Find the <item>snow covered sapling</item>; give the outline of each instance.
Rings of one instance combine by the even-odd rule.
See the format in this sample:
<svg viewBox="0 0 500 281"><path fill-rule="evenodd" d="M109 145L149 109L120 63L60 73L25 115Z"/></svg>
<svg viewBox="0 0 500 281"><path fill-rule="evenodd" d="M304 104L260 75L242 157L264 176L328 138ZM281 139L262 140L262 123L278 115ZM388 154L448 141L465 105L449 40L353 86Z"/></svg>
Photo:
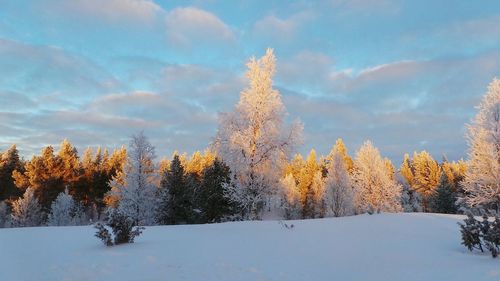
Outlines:
<svg viewBox="0 0 500 281"><path fill-rule="evenodd" d="M74 200L72 196L68 194L68 190L66 188L65 192L61 192L51 206L51 211L48 217L48 226L61 226L80 225L85 221L84 216L83 208L79 203Z"/></svg>
<svg viewBox="0 0 500 281"><path fill-rule="evenodd" d="M109 210L106 225L104 225L101 223L96 223L95 227L97 231L95 235L97 238L101 239L106 246L110 246L115 245L126 243L134 243L135 237L139 236L145 228L139 226L135 226L135 222L134 219L128 216L120 210L116 209ZM109 229L109 228L111 228L111 233Z"/></svg>
<svg viewBox="0 0 500 281"><path fill-rule="evenodd" d="M32 188L28 188L25 192L22 198L20 198L12 203L12 211L11 218L12 226L17 227L24 227L39 226L43 223L44 217L44 213L42 212L42 208L34 194L34 190Z"/></svg>
<svg viewBox="0 0 500 281"><path fill-rule="evenodd" d="M500 218L497 214L494 219L492 223L486 215L483 216L483 221L481 222L475 219L472 213L468 213L466 219L464 220L465 224L459 224L461 229L462 237L462 244L464 245L471 251L474 249L480 249L483 253L483 244L486 249L490 251L493 258L497 257L500 251Z"/></svg>
<svg viewBox="0 0 500 281"><path fill-rule="evenodd" d="M481 223L475 219L471 213L467 213L467 217L464 221L464 224L459 223L461 229L462 239L462 244L465 246L471 251L475 248L483 251L481 240Z"/></svg>

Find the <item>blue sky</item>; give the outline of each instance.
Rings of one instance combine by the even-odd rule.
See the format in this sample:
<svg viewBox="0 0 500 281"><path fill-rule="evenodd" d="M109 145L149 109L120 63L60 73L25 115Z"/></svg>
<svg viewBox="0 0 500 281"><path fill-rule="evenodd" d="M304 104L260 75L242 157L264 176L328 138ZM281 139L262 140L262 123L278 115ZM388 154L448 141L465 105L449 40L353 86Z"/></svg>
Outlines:
<svg viewBox="0 0 500 281"><path fill-rule="evenodd" d="M281 91L290 119L300 118L305 123L304 144L298 150L303 153L314 147L321 154L327 153L338 137L343 137L352 155L365 139L371 139L382 153L398 164L405 152L428 150L438 160L444 154L450 159L466 158L465 124L474 116L474 109L492 78L500 75L500 1L472 1L335 0L325 1L224 1L52 0L44 1L0 0L0 150L16 142L24 156L29 157L48 144L58 144L65 136L81 150L87 146L104 145L111 148L126 144L130 135L143 129L157 148L157 155L169 155L175 150L190 152L204 149L215 134L218 112L231 111L245 85L244 64L249 57L262 55L267 47L274 48L279 62L274 85Z"/></svg>

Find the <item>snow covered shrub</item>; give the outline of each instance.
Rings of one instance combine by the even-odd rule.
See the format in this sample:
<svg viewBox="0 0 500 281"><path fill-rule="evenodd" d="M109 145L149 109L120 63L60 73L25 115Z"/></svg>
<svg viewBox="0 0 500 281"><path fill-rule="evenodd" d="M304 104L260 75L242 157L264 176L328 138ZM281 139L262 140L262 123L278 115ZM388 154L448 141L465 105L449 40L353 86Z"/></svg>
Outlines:
<svg viewBox="0 0 500 281"><path fill-rule="evenodd" d="M42 212L42 208L34 194L34 190L32 188L28 188L25 192L22 198L20 198L12 203L11 223L13 227L22 227L39 226L43 223L44 219L44 213Z"/></svg>
<svg viewBox="0 0 500 281"><path fill-rule="evenodd" d="M72 198L71 194L70 196L66 188L65 192L61 192L51 205L51 211L48 217L48 226L63 226L80 225L85 222L85 217L82 206Z"/></svg>
<svg viewBox="0 0 500 281"><path fill-rule="evenodd" d="M467 217L464 221L465 224L459 224L461 229L462 239L462 244L467 247L471 252L473 249L477 249L484 253L483 246L484 245L486 249L490 251L493 258L497 257L500 251L500 217L496 215L493 222L490 222L488 216L484 215L483 217L483 221L476 220L472 214L468 212Z"/></svg>
<svg viewBox="0 0 500 281"><path fill-rule="evenodd" d="M108 246L116 245L126 243L134 243L135 237L140 235L144 229L144 227L136 226L134 219L128 216L120 210L114 209L109 209L106 225L104 225L101 223L96 223L95 227L98 231L96 232L95 236L102 240L105 245Z"/></svg>

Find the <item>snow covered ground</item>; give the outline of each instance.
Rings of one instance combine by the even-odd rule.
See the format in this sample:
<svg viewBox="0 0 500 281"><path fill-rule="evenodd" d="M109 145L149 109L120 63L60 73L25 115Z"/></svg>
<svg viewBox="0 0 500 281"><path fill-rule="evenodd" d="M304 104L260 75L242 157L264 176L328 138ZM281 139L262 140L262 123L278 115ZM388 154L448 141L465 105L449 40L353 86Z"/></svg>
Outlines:
<svg viewBox="0 0 500 281"><path fill-rule="evenodd" d="M135 243L107 248L93 235L95 231L91 226L79 227L52 227L9 229L0 229L0 281L69 280L198 280L202 281L219 280L284 280L288 281L351 280L420 280L500 280L500 259L492 259L488 254L470 253L460 244L459 228L456 223L462 217L415 213L411 214L385 214L286 222L295 224L293 229L287 229L275 221L239 222L205 225L168 226L148 227Z"/></svg>

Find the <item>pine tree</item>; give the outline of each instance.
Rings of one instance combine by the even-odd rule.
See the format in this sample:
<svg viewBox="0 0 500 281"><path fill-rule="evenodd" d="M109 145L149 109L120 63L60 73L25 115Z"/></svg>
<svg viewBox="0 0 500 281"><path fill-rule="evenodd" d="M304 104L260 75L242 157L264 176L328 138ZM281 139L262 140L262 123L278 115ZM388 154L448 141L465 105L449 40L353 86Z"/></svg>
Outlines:
<svg viewBox="0 0 500 281"><path fill-rule="evenodd" d="M12 207L11 220L12 226L17 227L24 227L39 226L43 223L44 217L41 206L38 201L34 194L34 189L28 188L25 192L22 198L20 198L12 203Z"/></svg>
<svg viewBox="0 0 500 281"><path fill-rule="evenodd" d="M253 57L247 65L248 69L247 75L250 83L249 87L242 91L240 100L233 112L221 115L217 136L214 145L216 152L230 168L233 176L233 184L229 185L227 192L234 202L238 202L243 212L244 217L254 219L260 218L267 198L276 193L284 161L290 154L295 145L299 141L303 125L297 123L286 131L283 125L286 112L281 100L279 92L272 88L272 77L275 72L276 60L272 50L268 49L265 56L258 60Z"/></svg>
<svg viewBox="0 0 500 281"><path fill-rule="evenodd" d="M24 164L19 155L16 145L12 145L8 150L0 154L0 201L8 199L16 199L22 195L22 191L17 188L12 177L13 172L17 170L19 172L24 172Z"/></svg>
<svg viewBox="0 0 500 281"><path fill-rule="evenodd" d="M396 212L401 210L400 199L402 187L389 177L384 161L380 155L379 151L374 147L370 141L366 141L357 152L355 163L355 171L353 177L356 191L355 200L357 208L360 212L370 212L374 211L379 212Z"/></svg>
<svg viewBox="0 0 500 281"><path fill-rule="evenodd" d="M134 221L135 225L151 225L155 223L156 209L157 201L156 197L157 187L157 176L153 161L155 157L154 148L149 142L146 136L141 131L139 134L132 136L127 164L122 178L118 175L111 183L112 188L109 195L117 198L118 203L117 207L118 211L129 217Z"/></svg>
<svg viewBox="0 0 500 281"><path fill-rule="evenodd" d="M110 246L122 244L127 243L134 243L135 237L139 236L145 228L136 225L135 219L130 217L119 209L109 209L107 213L106 223L105 221L106 226L99 222L94 225L97 231L94 236L98 238L103 241L106 246Z"/></svg>
<svg viewBox="0 0 500 281"><path fill-rule="evenodd" d="M350 180L348 171L345 166L345 161L340 150L334 150L332 154L332 160L328 172L328 176L326 180L326 193L325 198L328 214L337 217L345 216L354 214L354 194L353 187Z"/></svg>
<svg viewBox="0 0 500 281"><path fill-rule="evenodd" d="M500 211L500 80L495 78L489 85L487 93L483 98L478 108L479 110L472 123L468 128L469 160L469 164L465 176L463 187L466 194L466 202L471 207L480 207Z"/></svg>
<svg viewBox="0 0 500 281"><path fill-rule="evenodd" d="M161 196L161 200L158 218L159 224L183 224L192 222L193 212L193 208L190 195L190 191L185 174L184 168L181 163L179 155L175 155L168 170L162 176L160 186Z"/></svg>
<svg viewBox="0 0 500 281"><path fill-rule="evenodd" d="M443 173L441 177L440 183L435 192L430 198L430 207L432 212L440 213L453 214L457 213L457 208L455 204L457 197L453 184L449 181L447 176Z"/></svg>
<svg viewBox="0 0 500 281"><path fill-rule="evenodd" d="M199 205L202 216L203 222L220 222L226 217L232 215L232 208L231 203L225 195L224 193L224 189L226 185L230 184L230 175L229 168L223 162L218 159L216 159L212 164L204 169L201 184Z"/></svg>
<svg viewBox="0 0 500 281"><path fill-rule="evenodd" d="M74 200L72 196L68 194L67 188L64 193L60 193L56 199L51 206L51 211L48 217L47 225L52 226L65 226L80 225L85 223L85 219L83 210L82 206Z"/></svg>

